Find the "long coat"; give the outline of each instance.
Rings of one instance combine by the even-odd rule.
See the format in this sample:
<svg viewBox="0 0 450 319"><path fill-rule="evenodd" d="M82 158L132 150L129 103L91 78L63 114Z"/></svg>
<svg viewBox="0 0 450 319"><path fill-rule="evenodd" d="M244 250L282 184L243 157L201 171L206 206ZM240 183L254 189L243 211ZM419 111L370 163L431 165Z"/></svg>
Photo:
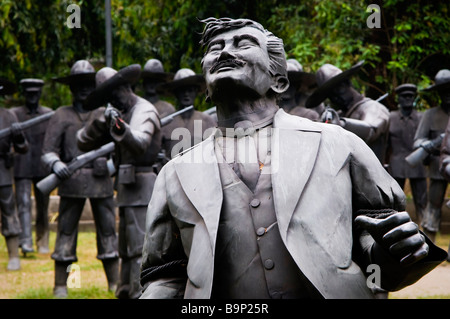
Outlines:
<svg viewBox="0 0 450 319"><path fill-rule="evenodd" d="M402 212L405 207L405 195L393 178L387 173L366 143L355 135L335 125L319 123L286 114L282 109L274 116L272 140L271 163L274 206L282 241L301 271L325 298L374 298L368 287L365 274L369 263L377 263L361 257L373 241L372 237L364 236L366 244L362 248L353 222L359 209L377 209L389 207ZM169 298L184 290L184 298L210 298L213 287L215 249L223 196L217 161L215 154L215 134L166 164L158 176L148 208L142 266L142 270L187 258L187 278L156 278L147 285L142 298ZM390 290L395 290L415 281L445 258L444 251L438 263L424 262L419 266L401 270L386 283Z"/></svg>

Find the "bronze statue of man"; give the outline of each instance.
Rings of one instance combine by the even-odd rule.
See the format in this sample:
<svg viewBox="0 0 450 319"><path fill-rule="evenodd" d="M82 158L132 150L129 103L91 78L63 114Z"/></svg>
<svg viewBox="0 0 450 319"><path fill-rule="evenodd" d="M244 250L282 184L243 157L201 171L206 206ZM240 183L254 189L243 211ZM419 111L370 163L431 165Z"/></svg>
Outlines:
<svg viewBox="0 0 450 319"><path fill-rule="evenodd" d="M172 81L160 86L160 90L177 98L177 108L181 110L194 104L194 109L186 112L174 118L172 122L162 128L163 136L163 148L167 157L170 159L182 151L202 141L208 133L208 130L216 126L216 121L209 115L195 109L195 100L198 95L205 90L205 82L202 74L196 74L193 70L186 68L182 68L176 72Z"/></svg>
<svg viewBox="0 0 450 319"><path fill-rule="evenodd" d="M448 182L440 172L439 167L439 160L442 141L442 134L444 134L449 120L450 108L450 70L444 69L438 72L435 77L435 83L424 90L426 92L437 92L441 101L440 105L431 108L425 111L417 129L414 139L414 149L421 147L425 149L429 154L424 164L427 166L428 176L430 180L428 194L428 201L422 224L423 229L433 240L440 227L442 206L443 204Z"/></svg>
<svg viewBox="0 0 450 319"><path fill-rule="evenodd" d="M293 59L289 59L287 62L287 67L289 83L289 88L281 95L280 104L279 106L284 109L287 113L307 118L311 120L317 121L320 117L317 112L304 106L305 101L308 96L307 93L316 85L315 76L314 74L303 71L303 68L297 60Z"/></svg>
<svg viewBox="0 0 450 319"><path fill-rule="evenodd" d="M117 71L108 67L103 68L96 73L96 88L89 96L86 103L89 107L96 107L108 103L112 104L96 117L91 119L84 128L79 131L77 139L79 148L85 151L95 149L113 140L115 144L115 155L114 159L117 172L115 177L116 201L119 208L119 255L121 259L120 276L120 281L115 295L121 299L137 299L141 293L141 287L139 281L139 275L144 237L144 229L147 207L151 197L156 175L153 170L161 144L160 120L156 108L148 101L134 94L131 87L140 77L141 69L140 65L134 64Z"/></svg>
<svg viewBox="0 0 450 319"><path fill-rule="evenodd" d="M419 123L423 113L418 112L415 108L415 101L417 94L417 86L410 83L406 83L400 85L394 89L397 98L399 110L390 112L389 131L386 161L388 165L388 171L396 180L403 189L407 178L409 180L418 224L420 224L423 218L423 213L426 207L427 201L427 183L425 167L422 164L412 167L406 162L405 158L413 151L414 137Z"/></svg>
<svg viewBox="0 0 450 319"><path fill-rule="evenodd" d="M25 136L29 144L29 149L27 153L23 154L19 154L15 157L14 172L16 203L22 228L22 232L20 236L20 246L23 253L34 252L33 246L32 229L32 210L31 193L32 185L35 200L36 214L36 221L35 225L36 233L36 244L39 253L49 253L49 225L48 216L49 194L43 194L35 185L49 173L42 164L41 160L43 143L48 122L47 120L24 131ZM25 100L25 105L11 108L20 123L53 111L50 108L43 106L39 103L44 83L42 79L26 78L20 81L20 83Z"/></svg>
<svg viewBox="0 0 450 319"><path fill-rule="evenodd" d="M405 211L405 196L396 182L386 171L366 143L352 133L336 125L323 124L287 114L277 104L277 100L289 85L283 41L265 29L258 23L247 19L207 18L201 42L207 48L202 63L209 98L216 104L219 126L211 136L166 164L158 176L148 208L141 277L144 290L142 298L307 298L374 298L373 294L367 283L367 265L376 263L380 268L381 288L395 290L414 282L442 261L447 253L434 245L421 233Z"/></svg>
<svg viewBox="0 0 450 319"><path fill-rule="evenodd" d="M316 107L323 101L328 98L334 107L339 111L335 113L336 118L331 121L354 133L364 140L378 157L381 163L385 163L384 158L386 151L387 138L389 127L389 111L384 105L365 96L358 92L352 85L350 78L359 71L362 66L364 61L360 61L349 69L343 71L335 66L330 64L325 64L318 69L316 76L318 87L308 98L305 105L308 108Z"/></svg>
<svg viewBox="0 0 450 319"><path fill-rule="evenodd" d="M19 245L19 236L22 231L18 213L14 197L13 182L13 153L10 152L12 147L16 153L26 153L28 149L28 143L23 133L17 125L18 120L14 113L4 107L0 107L0 130L10 128L12 133L7 137L0 138L0 199L1 225L1 232L5 239L9 258L7 270L20 270ZM0 96L12 94L16 91L16 86L11 82L0 77Z"/></svg>
<svg viewBox="0 0 450 319"><path fill-rule="evenodd" d="M68 293L66 283L68 276L69 266L78 260L76 252L77 243L78 225L87 198L89 200L95 222L97 233L97 258L102 261L108 284L109 290L115 290L118 280L118 272L119 262L117 244L113 184L106 165L107 157L102 157L72 173L68 168L68 164L83 152L78 149L76 135L77 131L86 125L89 120L96 117L104 111L100 109L89 112L85 107L84 103L88 95L95 87L95 69L87 60L78 60L73 64L69 75L55 79L58 82L69 86L73 97L72 105L59 107L49 121L45 136L42 153L42 162L63 181L58 187L58 195L60 196L57 234L54 251L50 257L55 260L55 273L54 296L64 298Z"/></svg>

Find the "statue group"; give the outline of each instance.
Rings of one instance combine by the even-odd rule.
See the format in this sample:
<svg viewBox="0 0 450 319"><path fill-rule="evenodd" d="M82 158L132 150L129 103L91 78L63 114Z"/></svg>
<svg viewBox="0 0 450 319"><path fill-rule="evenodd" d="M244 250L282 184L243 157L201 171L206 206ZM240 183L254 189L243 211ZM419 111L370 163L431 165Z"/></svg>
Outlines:
<svg viewBox="0 0 450 319"><path fill-rule="evenodd" d="M407 82L395 88L399 109L391 112L382 104L359 93L350 81L364 65L362 60L346 71L326 63L314 73L305 72L298 61L286 58L283 41L257 22L248 19L208 18L204 22L201 44L205 51L201 64L202 75L183 67L174 74L164 72L162 61L151 59L143 66L133 64L118 70L106 66L97 71L87 60L75 61L69 74L53 80L70 87L73 105L62 106L53 111L38 104L44 81L37 79L24 79L21 83L26 104L11 110L0 108L0 129L9 129L5 137L0 137L0 183L2 226L10 257L8 270L20 269L19 246L25 254L34 252L31 231L31 188L33 184L37 207L36 236L38 252L48 252L48 228L49 177L56 181L60 202L55 248L51 256L55 263L54 296L67 297L67 267L77 261L76 244L79 222L85 202L89 199L96 225L98 257L102 262L110 290L120 299L187 298L253 299L318 298L385 298L387 293L411 285L446 259L449 254L434 244L435 235L439 230L442 203L450 174L447 130L450 80L448 69L440 71L429 91L438 91L443 103L422 114L413 108L419 88ZM407 178L410 182L418 221L414 223L406 209L406 197L403 190ZM368 286L366 269L373 263L381 269L379 286ZM426 158L411 166L405 158L416 150L424 150ZM201 113L194 103L200 94L215 106ZM4 80L0 85L2 95L14 93L14 84ZM171 96L178 103L174 106L160 97ZM74 164L89 155L89 160L80 167ZM138 96L134 89L141 83L143 94ZM120 225L116 232L116 208ZM24 125L37 118L29 128ZM427 177L431 187L427 193Z"/></svg>

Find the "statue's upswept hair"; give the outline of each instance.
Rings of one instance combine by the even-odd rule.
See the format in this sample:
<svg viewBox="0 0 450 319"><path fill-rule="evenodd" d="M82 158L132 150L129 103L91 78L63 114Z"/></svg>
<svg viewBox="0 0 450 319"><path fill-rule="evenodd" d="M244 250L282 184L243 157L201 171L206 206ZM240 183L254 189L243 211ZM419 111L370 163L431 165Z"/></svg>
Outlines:
<svg viewBox="0 0 450 319"><path fill-rule="evenodd" d="M200 21L206 24L205 25L200 43L203 47L208 46L209 42L217 35L228 31L245 27L253 27L260 31L265 35L267 40L266 44L270 61L270 72L272 76L281 75L287 77L287 69L286 58L283 41L265 28L259 23L249 19L240 19L222 18L218 19L211 17Z"/></svg>

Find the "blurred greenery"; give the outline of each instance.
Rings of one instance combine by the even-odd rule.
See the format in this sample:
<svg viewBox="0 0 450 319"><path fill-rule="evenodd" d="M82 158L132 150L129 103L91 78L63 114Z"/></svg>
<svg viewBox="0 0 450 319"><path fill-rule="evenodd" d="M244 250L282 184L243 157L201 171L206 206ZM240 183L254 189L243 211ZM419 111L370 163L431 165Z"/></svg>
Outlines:
<svg viewBox="0 0 450 319"><path fill-rule="evenodd" d="M159 58L168 72L176 72L179 68L188 67L200 74L200 61L203 53L198 43L204 25L199 20L212 16L216 17L249 18L261 22L265 27L284 40L287 57L298 59L305 70L314 72L324 63L332 63L344 70L363 58L367 63L354 84L368 96L376 98L405 82L414 82L422 89L431 84L438 69L450 68L450 21L448 17L450 6L449 1L415 0L374 0L298 1L262 0L257 2L246 0L225 0L221 1L203 0L112 0L113 67L118 69L133 63L144 65L149 58ZM0 5L0 62L2 66L0 75L16 82L25 77L40 77L47 81L42 98L42 104L54 108L71 102L70 92L66 86L52 82L52 78L68 74L71 66L77 59L89 59L97 69L104 66L105 44L104 1L32 0L1 0ZM67 28L66 21L71 12L67 12L67 6L73 3L81 7L81 28ZM370 3L380 4L381 28L368 28L366 21L373 12L366 9ZM419 108L427 108L439 102L437 96L428 94L420 101ZM7 107L23 102L19 92L3 101ZM391 95L383 102L391 109L395 108L395 97ZM209 107L201 98L201 108Z"/></svg>

